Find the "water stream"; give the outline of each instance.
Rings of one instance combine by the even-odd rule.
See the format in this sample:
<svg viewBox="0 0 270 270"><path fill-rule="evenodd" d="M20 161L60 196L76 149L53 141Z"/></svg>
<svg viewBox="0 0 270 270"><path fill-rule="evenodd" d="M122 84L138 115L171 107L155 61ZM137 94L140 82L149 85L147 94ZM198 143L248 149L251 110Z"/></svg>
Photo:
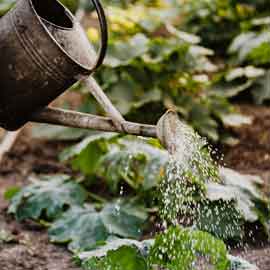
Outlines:
<svg viewBox="0 0 270 270"><path fill-rule="evenodd" d="M209 182L215 182L219 181L218 165L212 160L210 152L211 150L208 145L207 140L198 135L191 127L179 120L177 115L173 112L167 112L161 119L158 124L158 135L161 141L168 150L170 154L169 162L166 171L165 177L160 186L160 213L166 227L167 223L174 224L184 223L189 226L199 206L205 199L205 184ZM181 216L185 220L178 220Z"/></svg>

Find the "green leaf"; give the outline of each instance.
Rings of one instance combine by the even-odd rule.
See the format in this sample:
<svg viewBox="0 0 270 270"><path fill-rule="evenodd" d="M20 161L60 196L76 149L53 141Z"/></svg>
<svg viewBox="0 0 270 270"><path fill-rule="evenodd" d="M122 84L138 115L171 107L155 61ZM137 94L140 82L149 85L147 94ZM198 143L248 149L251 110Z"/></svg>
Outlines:
<svg viewBox="0 0 270 270"><path fill-rule="evenodd" d="M117 134L113 133L97 133L99 134L92 135L88 137L78 144L63 151L60 155L60 161L66 161L72 159L71 163L74 169L82 172L86 175L90 175L94 174L97 169L98 164L101 157L107 152L108 148L108 142L118 136Z"/></svg>
<svg viewBox="0 0 270 270"><path fill-rule="evenodd" d="M260 222L265 229L266 234L269 234L269 230L268 223L270 219L269 214L268 201L259 190L257 187L262 181L259 177L247 175L242 175L235 171L225 168L220 168L220 175L222 183L208 183L206 195L207 200L197 209L196 225L198 229L209 232L216 236L225 240L232 239L239 239L244 236L243 225L246 223L251 223Z"/></svg>
<svg viewBox="0 0 270 270"><path fill-rule="evenodd" d="M109 152L102 157L99 164L97 173L100 177L104 177L112 191L117 192L120 181L126 181L132 188L137 189L142 188L143 190L147 190L158 185L163 176L168 157L167 152L151 145L146 140L130 138L125 139L119 139L117 144L112 146Z"/></svg>
<svg viewBox="0 0 270 270"><path fill-rule="evenodd" d="M257 48L261 48L262 44L265 44L270 42L270 32L268 31L264 31L262 32L257 34L252 32L248 33L242 34L235 39L232 44L229 50L229 52L238 54L238 61L241 63L249 59L250 55L256 49L255 53L258 52Z"/></svg>
<svg viewBox="0 0 270 270"><path fill-rule="evenodd" d="M239 211L237 210L233 201L226 202L221 200L213 202L206 202L200 205L197 209L197 214L195 220L195 225L198 230L205 231L210 233L219 239L239 241L243 236L243 228L244 222Z"/></svg>
<svg viewBox="0 0 270 270"><path fill-rule="evenodd" d="M107 256L101 259L93 258L91 258L82 263L82 265L83 269L88 270L150 270L148 267L146 259L142 256L136 248L131 246L123 246L116 250L108 251Z"/></svg>
<svg viewBox="0 0 270 270"><path fill-rule="evenodd" d="M55 219L57 217L68 207L75 205L82 205L87 196L86 191L78 184L73 181L69 176L61 175L54 175L41 177L41 179L30 185L24 188L13 197L10 204L8 212L14 214L18 220L22 220L30 218L34 219L45 218L49 220Z"/></svg>
<svg viewBox="0 0 270 270"><path fill-rule="evenodd" d="M4 198L7 200L11 200L21 189L20 187L13 186L15 187L11 187L6 190L4 194Z"/></svg>
<svg viewBox="0 0 270 270"><path fill-rule="evenodd" d="M104 64L111 67L116 67L129 64L133 59L145 53L148 49L149 39L144 35L140 33L127 40L123 41L118 41L113 43L109 43L108 51Z"/></svg>
<svg viewBox="0 0 270 270"><path fill-rule="evenodd" d="M181 228L182 227L170 227L167 231L157 236L154 244L150 251L150 256L149 260L152 265L157 265L169 270L197 270L196 263L202 256L211 265L209 268L217 270L225 270L229 269L230 263L227 257L227 252L225 244L222 241L215 238L209 234L204 232Z"/></svg>
<svg viewBox="0 0 270 270"><path fill-rule="evenodd" d="M147 215L143 207L136 205L125 200L118 200L118 201L105 205L103 209L98 213L93 207L87 205L84 207L73 207L55 222L49 230L49 235L52 242L61 243L69 243L69 249L74 251L77 250L89 250L107 240L111 236L115 236L137 238L141 236L144 223L147 219Z"/></svg>
<svg viewBox="0 0 270 270"><path fill-rule="evenodd" d="M267 70L267 71L264 77L257 79L257 82L256 80L255 84L252 89L252 94L256 103L257 104L261 104L265 101L270 99L270 70Z"/></svg>

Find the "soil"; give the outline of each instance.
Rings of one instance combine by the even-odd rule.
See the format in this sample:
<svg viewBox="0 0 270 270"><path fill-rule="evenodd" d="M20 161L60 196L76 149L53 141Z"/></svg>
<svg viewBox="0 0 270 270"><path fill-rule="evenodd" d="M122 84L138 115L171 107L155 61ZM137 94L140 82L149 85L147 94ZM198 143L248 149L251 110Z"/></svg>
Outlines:
<svg viewBox="0 0 270 270"><path fill-rule="evenodd" d="M43 227L31 222L18 223L14 218L6 214L8 203L4 198L4 194L8 187L17 186L25 186L29 181L29 176L36 173L71 173L71 169L59 162L57 156L60 151L65 147L67 143L59 142L50 142L31 138L29 128L25 128L12 150L5 158L0 167L0 231L5 230L12 233L14 236L13 242L3 244L0 237L0 270L77 270L70 253L63 247L54 245L49 243L46 231ZM233 132L240 142L237 146L231 147L222 147L225 154L225 161L228 167L233 168L244 173L260 175L264 181L264 189L266 194L270 195L270 108L242 105L238 108L244 113L254 117L254 123L250 126L245 126L238 129L234 129ZM235 255L240 255L258 266L260 270L270 270L270 246L264 243L264 246L250 247L246 247L245 250L236 249L231 252Z"/></svg>

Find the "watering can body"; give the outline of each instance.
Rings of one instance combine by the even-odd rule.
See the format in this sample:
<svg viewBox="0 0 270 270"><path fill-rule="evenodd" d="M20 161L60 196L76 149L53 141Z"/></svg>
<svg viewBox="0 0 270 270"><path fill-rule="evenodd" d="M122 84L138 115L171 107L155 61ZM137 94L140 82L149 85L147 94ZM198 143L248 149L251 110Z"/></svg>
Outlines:
<svg viewBox="0 0 270 270"><path fill-rule="evenodd" d="M56 0L19 0L13 9L0 19L0 126L8 130L16 130L26 123L30 118L32 114L42 109L77 81L79 76L84 75L90 75L101 63L104 57L106 48L106 44L102 44L98 60L95 52L93 48L90 44L82 28L71 13L61 4ZM107 29L101 29L103 37L103 43L107 41L106 33ZM100 19L104 18L104 13L98 13Z"/></svg>

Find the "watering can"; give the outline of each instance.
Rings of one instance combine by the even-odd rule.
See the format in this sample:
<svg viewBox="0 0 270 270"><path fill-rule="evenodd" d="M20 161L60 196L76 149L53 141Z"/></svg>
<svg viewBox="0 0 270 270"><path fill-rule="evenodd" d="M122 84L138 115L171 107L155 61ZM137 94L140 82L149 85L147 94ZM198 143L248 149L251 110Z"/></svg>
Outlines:
<svg viewBox="0 0 270 270"><path fill-rule="evenodd" d="M91 75L102 63L106 53L108 35L105 14L99 0L92 0L98 16L101 34L101 46L97 56L78 21L69 10L56 0L19 0L14 8L0 19L0 122L0 126L8 130L17 130L29 121L52 124L63 125L71 127L89 128L104 131L108 131L162 138L164 131L159 137L156 126L134 123L126 121L112 104ZM78 80L82 80L110 117L104 117L48 107L46 106L55 99Z"/></svg>

